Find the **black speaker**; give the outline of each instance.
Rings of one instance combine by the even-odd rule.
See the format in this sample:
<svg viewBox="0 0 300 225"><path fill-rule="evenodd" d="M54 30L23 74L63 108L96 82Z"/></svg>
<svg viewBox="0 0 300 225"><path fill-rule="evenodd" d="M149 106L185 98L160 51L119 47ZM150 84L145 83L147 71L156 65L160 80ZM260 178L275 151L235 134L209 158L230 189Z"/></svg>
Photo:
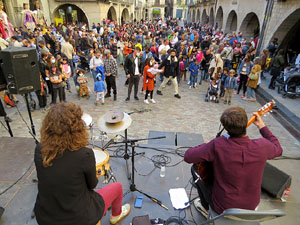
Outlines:
<svg viewBox="0 0 300 225"><path fill-rule="evenodd" d="M8 47L0 52L0 56L1 66L4 76L6 80L7 86L8 91L12 94L25 94L37 90L41 90L40 79L40 73L38 64L37 59L37 54L36 49L32 48L18 47Z"/></svg>
<svg viewBox="0 0 300 225"><path fill-rule="evenodd" d="M6 90L7 88L7 84L6 79L3 73L1 66L1 61L0 64L0 91Z"/></svg>
<svg viewBox="0 0 300 225"><path fill-rule="evenodd" d="M262 189L272 196L273 197L277 198L281 198L283 193L285 189L290 187L291 185L291 180L292 180L291 176L282 171L268 163L266 163L264 170L262 185Z"/></svg>

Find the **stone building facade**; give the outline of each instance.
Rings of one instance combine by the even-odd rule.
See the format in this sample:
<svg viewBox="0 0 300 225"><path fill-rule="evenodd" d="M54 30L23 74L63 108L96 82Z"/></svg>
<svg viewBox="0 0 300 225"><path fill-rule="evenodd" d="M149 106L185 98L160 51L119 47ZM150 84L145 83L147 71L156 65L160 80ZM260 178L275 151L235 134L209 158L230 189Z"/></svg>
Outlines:
<svg viewBox="0 0 300 225"><path fill-rule="evenodd" d="M245 38L258 37L261 41L261 48L266 47L273 38L277 37L281 46L283 47L287 47L295 42L296 34L299 34L300 26L300 0L268 0L270 1L254 0L249 1L243 0L186 0L186 4L188 5L188 11L187 20L190 22L201 22L202 24L209 23L217 27L227 33L233 31L242 31Z"/></svg>
<svg viewBox="0 0 300 225"><path fill-rule="evenodd" d="M142 11L139 13L137 13L143 5L143 1L139 0L80 0L39 0L41 8L45 15L48 24L55 21L55 18L61 17L63 15L69 10L71 17L74 17L74 10L77 16L85 19L88 24L102 22L103 18L109 18L119 23L122 21L126 22L135 19L142 19ZM21 26L21 12L23 8L23 3L28 3L32 6L36 0L1 0L4 1L5 9L13 25L17 26Z"/></svg>

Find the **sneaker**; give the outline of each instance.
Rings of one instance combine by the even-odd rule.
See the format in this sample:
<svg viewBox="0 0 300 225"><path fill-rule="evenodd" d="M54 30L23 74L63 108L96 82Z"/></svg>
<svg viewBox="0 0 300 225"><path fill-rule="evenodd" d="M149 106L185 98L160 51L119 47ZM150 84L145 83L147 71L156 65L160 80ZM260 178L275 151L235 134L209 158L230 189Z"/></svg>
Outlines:
<svg viewBox="0 0 300 225"><path fill-rule="evenodd" d="M139 100L139 99L136 95L134 98L135 100Z"/></svg>
<svg viewBox="0 0 300 225"><path fill-rule="evenodd" d="M147 98L145 101L144 99L144 103L149 104L149 102Z"/></svg>
<svg viewBox="0 0 300 225"><path fill-rule="evenodd" d="M224 100L224 104L227 104L227 100ZM228 104L230 102L229 100Z"/></svg>
<svg viewBox="0 0 300 225"><path fill-rule="evenodd" d="M179 99L182 97L178 94L176 94L173 96Z"/></svg>
<svg viewBox="0 0 300 225"><path fill-rule="evenodd" d="M163 95L161 91L157 90L156 94L157 92L157 95Z"/></svg>
<svg viewBox="0 0 300 225"><path fill-rule="evenodd" d="M101 103L101 105L104 105L104 103Z"/></svg>
<svg viewBox="0 0 300 225"><path fill-rule="evenodd" d="M245 98L245 95L242 95L241 98Z"/></svg>
<svg viewBox="0 0 300 225"><path fill-rule="evenodd" d="M157 102L153 99L150 99L150 101L154 104Z"/></svg>
<svg viewBox="0 0 300 225"><path fill-rule="evenodd" d="M197 84L196 82L194 85L194 88L196 88Z"/></svg>
<svg viewBox="0 0 300 225"><path fill-rule="evenodd" d="M189 86L189 89L193 88L191 87L193 86Z"/></svg>
<svg viewBox="0 0 300 225"><path fill-rule="evenodd" d="M187 85L190 85L191 82L189 81L188 80Z"/></svg>
<svg viewBox="0 0 300 225"><path fill-rule="evenodd" d="M228 101L228 105L231 105L231 101Z"/></svg>
<svg viewBox="0 0 300 225"><path fill-rule="evenodd" d="M196 198L198 199L195 199L193 203L197 211L199 211L203 217L204 216L207 220L208 216L208 210L205 209L201 203L201 202L200 198Z"/></svg>
<svg viewBox="0 0 300 225"><path fill-rule="evenodd" d="M235 92L234 95L239 95L239 93L237 92Z"/></svg>
<svg viewBox="0 0 300 225"><path fill-rule="evenodd" d="M111 95L110 94L106 94L105 97L106 98L111 97Z"/></svg>
<svg viewBox="0 0 300 225"><path fill-rule="evenodd" d="M127 97L125 100L126 101L130 101L130 98Z"/></svg>
<svg viewBox="0 0 300 225"><path fill-rule="evenodd" d="M128 204L126 204L122 206L122 210L121 214L117 217L114 218L110 217L110 222L111 224L115 224L119 222L127 216L130 212L130 204L126 203Z"/></svg>
<svg viewBox="0 0 300 225"><path fill-rule="evenodd" d="M196 84L192 87L195 88L196 88Z"/></svg>

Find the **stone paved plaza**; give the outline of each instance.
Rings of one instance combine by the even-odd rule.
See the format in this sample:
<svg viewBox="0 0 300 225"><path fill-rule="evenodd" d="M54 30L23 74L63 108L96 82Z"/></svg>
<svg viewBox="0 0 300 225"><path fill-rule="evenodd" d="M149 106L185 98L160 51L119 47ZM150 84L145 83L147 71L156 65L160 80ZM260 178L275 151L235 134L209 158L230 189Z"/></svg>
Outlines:
<svg viewBox="0 0 300 225"><path fill-rule="evenodd" d="M136 101L131 97L132 100L125 102L127 95L127 87L124 86L125 78L123 69L121 68L117 79L118 99L115 103L112 98L107 99L104 106L100 105L96 106L94 104L95 95L92 93L90 100L84 99L79 100L75 94L74 83L72 89L73 93L67 93L67 101L71 101L79 105L83 108L84 112L90 114L95 122L106 112L112 110L126 112L137 110L151 109L151 111L132 114L132 124L129 129L129 138L147 138L150 130L192 133L201 134L206 142L214 138L219 128L219 118L223 111L229 105L224 105L222 101L218 104L204 102L204 96L207 90L208 83L204 82L201 86L190 90L185 82L180 84L179 91L181 99L174 98L174 89L172 85L166 87L163 91L163 96L153 95L157 103L146 105L143 101L143 95L139 93L140 100ZM298 160L273 160L271 163L292 176L291 196L286 203L263 196L260 210L267 209L279 208L287 211L287 216L276 220L264 223L263 224L276 224L294 225L299 224L300 216L299 212L300 204L300 188L299 172L300 166ZM298 141L278 122L274 118L271 114L264 118L266 124L278 138L284 150L283 155L300 157L300 146ZM6 111L13 121L11 125L13 132L16 137L30 137L28 130L14 107ZM239 106L244 107L249 116L261 107L260 103L254 102L245 102L238 96L233 96L232 106ZM36 109L32 114L38 138L41 123L45 114ZM19 107L22 114L30 126L26 109L21 96L17 96L20 100ZM257 138L261 136L253 124L248 130L248 135L252 138ZM0 198L0 205L9 206L9 198ZM0 129L0 136L8 136L7 132L2 126ZM89 85L92 90L93 80L89 74ZM155 87L157 89L160 82L158 82ZM12 223L2 223L5 224L14 224Z"/></svg>

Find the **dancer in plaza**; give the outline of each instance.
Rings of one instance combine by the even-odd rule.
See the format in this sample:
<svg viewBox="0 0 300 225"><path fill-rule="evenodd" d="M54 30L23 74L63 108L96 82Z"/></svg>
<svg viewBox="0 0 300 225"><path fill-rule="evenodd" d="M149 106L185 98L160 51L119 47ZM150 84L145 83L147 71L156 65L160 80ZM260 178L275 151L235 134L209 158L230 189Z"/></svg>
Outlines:
<svg viewBox="0 0 300 225"><path fill-rule="evenodd" d="M220 119L221 123L227 132L226 135L216 138L207 143L202 144L186 151L184 158L186 162L195 164L203 162L207 162L211 163L213 170L213 185L204 183L202 179L197 179L194 166L192 170L193 177L196 183L200 199L196 199L194 203L197 208L207 218L209 206L215 211L220 214L225 210L229 208L239 208L253 210L258 207L260 200L262 177L266 161L282 155L282 149L278 140L264 123L258 113L254 113L255 119L254 123L262 136L262 138L251 140L247 135L246 129L248 121L247 115L244 109L239 107L231 107L224 111Z"/></svg>
<svg viewBox="0 0 300 225"><path fill-rule="evenodd" d="M179 62L177 57L176 56L176 51L173 49L171 49L170 54L162 63L159 68L164 70L164 77L165 77L157 92L158 95L163 95L162 93L162 89L165 88L165 87L169 80L171 80L174 86L175 92L174 97L180 99L181 97L178 92L178 88L177 77L179 74Z"/></svg>
<svg viewBox="0 0 300 225"><path fill-rule="evenodd" d="M61 225L65 224L80 225L96 225L105 214L111 205L111 209L110 223L115 224L125 218L130 212L130 205L126 204L122 206L123 194L121 183L112 183L94 192L98 182L96 175L95 157L92 149L85 147L89 145L88 138L88 133L82 118L83 112L81 108L73 103L60 103L50 108L43 121L41 129L41 143L36 146L34 159L37 172L38 182L38 192L35 205L34 210L38 224L50 224Z"/></svg>
<svg viewBox="0 0 300 225"><path fill-rule="evenodd" d="M140 77L142 76L143 70L142 58L140 56L141 49L138 47L136 47L133 53L127 56L126 57L124 67L125 73L129 79L128 94L128 98L127 96L126 101L129 101L133 85L134 85L134 98L135 100L139 100L138 95L137 97L138 92L138 88Z"/></svg>

